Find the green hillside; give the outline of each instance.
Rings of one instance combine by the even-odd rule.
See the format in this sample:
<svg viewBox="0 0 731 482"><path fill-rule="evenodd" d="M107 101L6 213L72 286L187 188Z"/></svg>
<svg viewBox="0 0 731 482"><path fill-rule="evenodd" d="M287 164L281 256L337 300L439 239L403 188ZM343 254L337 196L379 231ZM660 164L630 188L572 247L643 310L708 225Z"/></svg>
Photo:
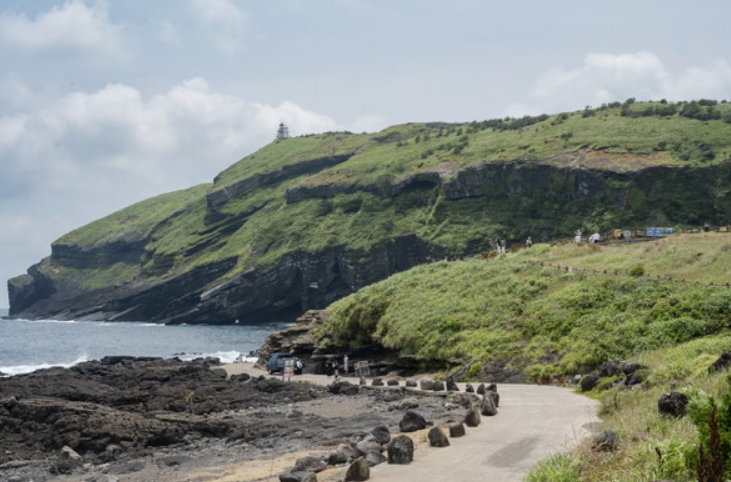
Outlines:
<svg viewBox="0 0 731 482"><path fill-rule="evenodd" d="M554 246L544 244L496 258L434 263L394 275L329 306L329 318L316 329L321 346L357 347L364 345L382 345L404 355L415 355L425 363L436 360L446 367L466 368L467 377L489 377L481 372L484 365L500 361L506 370L521 369L537 382L566 382L577 373L584 373L611 359L633 360L641 365L642 384L632 387L615 382L616 376L601 379L599 387L588 394L601 400L601 430L612 429L619 436L619 448L614 452L594 452L590 439L570 454L559 453L543 462L528 475L527 482L695 481L701 443L708 454L710 406L716 402L721 436L719 458L725 460L727 476L731 471L731 379L728 372L709 373L709 366L731 347L731 290L725 284L731 282L731 233L705 233L677 235L648 243L577 246L571 242ZM689 417L675 418L658 413L658 398L678 389L690 398Z"/></svg>
<svg viewBox="0 0 731 482"><path fill-rule="evenodd" d="M329 321L320 328L321 343L355 347L365 344L378 344L404 355L414 355L426 361L439 361L448 365L470 365L470 372L476 374L488 361L507 360L509 368L521 369L536 380L546 375L557 377L571 376L584 367L595 366L611 358L628 358L645 351L671 346L704 336L727 332L731 327L731 289L657 279L658 275L719 284L731 281L731 234L709 233L676 236L650 243L606 246L540 245L488 261L477 259L454 262L439 262L418 267L365 288L331 305ZM572 266L572 272L535 264L540 261ZM630 270L640 266L644 275L615 275L614 270ZM579 268L600 268L598 273L581 272Z"/></svg>
<svg viewBox="0 0 731 482"><path fill-rule="evenodd" d="M112 287L134 309L124 316L186 322L229 322L265 308L231 305L241 294L231 294L207 307L205 317L193 305L195 298L232 280L276 269L298 257L297 267L321 262L326 252L338 257L329 268L296 273L269 303L284 313L319 308L361 286L434 257L482 251L487 236L519 241L531 234L537 242L562 237L579 228L589 230L648 224L661 225L722 223L731 216L731 104L703 101L674 104L627 101L571 113L453 124L431 123L397 125L374 134L328 133L280 140L270 144L226 169L211 183L144 201L69 233L53 243L52 256L35 266L28 274L10 281L11 313L45 317L61 310L68 316L86 316L87 308L105 301L102 291ZM185 300L164 299L152 294L141 303L131 297L172 280L178 281L164 296L177 291ZM119 304L103 305L95 316L127 310ZM308 285L335 287L325 292L308 292ZM287 294L298 290L298 300Z"/></svg>
<svg viewBox="0 0 731 482"><path fill-rule="evenodd" d="M239 271L253 264L270 262L292 249L316 250L335 242L363 250L386 237L413 231L453 249L460 249L468 237L453 232L465 225L480 224L473 236L488 235L506 229L498 212L471 222L479 207L466 205L447 216L438 216L440 199L437 192L425 206L389 202L367 193L336 196L332 201L312 200L288 206L283 201L286 189L300 184L313 185L343 182L392 184L401 176L436 168L449 174L462 167L483 161L494 162L516 159L557 163L577 163L586 168L632 170L655 165L706 165L731 160L731 124L723 120L731 117L731 104L719 104L715 107L721 118L706 121L674 115L633 117L621 115L622 106L572 113L504 121L489 121L460 124L409 124L390 128L376 134L362 135L335 133L294 138L272 143L222 172L208 189L216 191L250 176L313 158L348 153L356 153L346 163L269 187L259 189L226 205L221 212L229 218L259 208L247 227L221 240L216 225L207 223L203 186L177 194L151 199L77 230L59 239L56 244L76 244L91 248L112 239L125 236L132 230L146 234L157 223L183 209L176 222L156 229L148 249L152 256L175 257L175 267L185 270L230 255L240 256ZM194 256L184 256L184 252L214 239L216 250L203 250ZM653 103L629 103L632 112ZM256 246L266 246L266 256L262 256ZM222 221L221 230L229 226ZM568 153L572 160L562 159Z"/></svg>

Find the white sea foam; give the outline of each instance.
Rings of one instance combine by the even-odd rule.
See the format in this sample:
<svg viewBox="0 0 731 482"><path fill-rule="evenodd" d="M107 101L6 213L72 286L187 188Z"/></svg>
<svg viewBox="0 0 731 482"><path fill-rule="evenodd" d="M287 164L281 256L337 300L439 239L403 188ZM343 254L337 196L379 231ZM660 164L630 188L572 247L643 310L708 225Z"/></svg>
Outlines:
<svg viewBox="0 0 731 482"><path fill-rule="evenodd" d="M59 367L68 368L88 360L87 354L80 355L76 360L69 363L42 363L34 365L0 366L0 371L7 376L11 376L33 372L37 370L45 369L53 367Z"/></svg>

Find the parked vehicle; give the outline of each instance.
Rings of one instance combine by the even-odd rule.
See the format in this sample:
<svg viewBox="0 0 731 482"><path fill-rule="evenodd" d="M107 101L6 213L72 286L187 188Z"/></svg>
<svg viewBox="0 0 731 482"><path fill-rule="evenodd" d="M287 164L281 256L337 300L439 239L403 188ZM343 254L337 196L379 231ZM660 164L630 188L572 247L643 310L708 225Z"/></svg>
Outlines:
<svg viewBox="0 0 731 482"><path fill-rule="evenodd" d="M269 374L283 371L284 366L287 359L291 359L295 356L291 353L274 353L268 358L266 366Z"/></svg>

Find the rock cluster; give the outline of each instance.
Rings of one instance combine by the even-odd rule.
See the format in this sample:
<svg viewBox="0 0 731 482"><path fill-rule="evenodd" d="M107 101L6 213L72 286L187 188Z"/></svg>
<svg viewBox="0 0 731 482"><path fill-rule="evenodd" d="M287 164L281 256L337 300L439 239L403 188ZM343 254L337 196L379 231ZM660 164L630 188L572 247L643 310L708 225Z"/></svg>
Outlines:
<svg viewBox="0 0 731 482"><path fill-rule="evenodd" d="M600 365L595 371L582 377L579 382L582 392L586 392L598 387L603 390L615 387L621 387L630 388L638 386L645 381L645 375L643 372L648 368L635 362L616 359L612 359ZM614 377L614 379L600 385L602 379Z"/></svg>

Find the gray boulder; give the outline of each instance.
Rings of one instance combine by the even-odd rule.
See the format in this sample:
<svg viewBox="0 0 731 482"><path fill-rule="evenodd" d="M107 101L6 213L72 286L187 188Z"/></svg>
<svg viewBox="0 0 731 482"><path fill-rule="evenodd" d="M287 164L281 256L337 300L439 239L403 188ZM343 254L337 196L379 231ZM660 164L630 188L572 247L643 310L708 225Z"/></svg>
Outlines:
<svg viewBox="0 0 731 482"><path fill-rule="evenodd" d="M410 464L413 460L414 445L412 439L405 435L399 435L390 442L388 448L388 464L394 464L405 465Z"/></svg>
<svg viewBox="0 0 731 482"><path fill-rule="evenodd" d="M328 465L326 461L318 457L312 456L309 456L297 459L293 468L291 472L320 472L326 469Z"/></svg>
<svg viewBox="0 0 731 482"><path fill-rule="evenodd" d="M405 383L405 386L409 388L413 388L417 387L417 383L415 380L411 379L407 379Z"/></svg>
<svg viewBox="0 0 731 482"><path fill-rule="evenodd" d="M425 418L420 414L412 410L408 410L404 415L402 419L399 424L399 428L401 432L412 432L426 428L428 424Z"/></svg>
<svg viewBox="0 0 731 482"><path fill-rule="evenodd" d="M591 449L596 452L613 452L616 450L618 443L618 437L616 433L612 430L604 430L595 437L592 442Z"/></svg>
<svg viewBox="0 0 731 482"><path fill-rule="evenodd" d="M387 381L387 385L391 387L395 386L399 386L399 381L395 379L390 379Z"/></svg>
<svg viewBox="0 0 731 482"><path fill-rule="evenodd" d="M447 391L451 391L455 392L460 391L453 377L449 376L451 377L448 377L446 383L446 387Z"/></svg>
<svg viewBox="0 0 731 482"><path fill-rule="evenodd" d="M357 454L356 450L349 445L345 444L340 444L337 449L333 452L329 454L327 461L328 465L342 465L350 462L356 458Z"/></svg>
<svg viewBox="0 0 731 482"><path fill-rule="evenodd" d="M433 384L432 390L436 392L445 390L445 386L444 382L437 380L438 381L434 381Z"/></svg>
<svg viewBox="0 0 731 482"><path fill-rule="evenodd" d="M370 477L370 469L368 463L364 457L358 457L349 467L346 472L345 477L345 482L354 481L367 481Z"/></svg>
<svg viewBox="0 0 731 482"><path fill-rule="evenodd" d="M465 387L465 391L469 393L474 393L475 391L473 385L468 383Z"/></svg>
<svg viewBox="0 0 731 482"><path fill-rule="evenodd" d="M384 383L382 379L380 378L374 378L372 381L371 385L374 386L384 386Z"/></svg>
<svg viewBox="0 0 731 482"><path fill-rule="evenodd" d="M380 452L372 451L367 453L365 457L368 464L371 467L378 465L387 461L388 459Z"/></svg>
<svg viewBox="0 0 731 482"><path fill-rule="evenodd" d="M368 452L372 451L383 452L383 446L377 442L374 437L374 439L367 439L357 443L356 447L355 447L360 456L365 456Z"/></svg>
<svg viewBox="0 0 731 482"><path fill-rule="evenodd" d="M450 445L450 443L447 437L439 426L436 426L429 430L428 434L428 438L430 446L435 447L446 447Z"/></svg>
<svg viewBox="0 0 731 482"><path fill-rule="evenodd" d="M484 395L485 391L485 385L486 384L482 383L478 385L476 392L479 395Z"/></svg>
<svg viewBox="0 0 731 482"><path fill-rule="evenodd" d="M434 382L432 380L426 379L421 379L420 382L420 389L424 391L432 391L434 386Z"/></svg>
<svg viewBox="0 0 731 482"><path fill-rule="evenodd" d="M499 407L500 397L499 393L495 391L490 390L486 390L485 395L491 398L496 408Z"/></svg>
<svg viewBox="0 0 731 482"><path fill-rule="evenodd" d="M684 394L673 390L670 394L662 395L658 401L658 409L660 413L673 417L679 418L685 416L687 413L687 408L689 401L688 397Z"/></svg>
<svg viewBox="0 0 731 482"><path fill-rule="evenodd" d="M581 379L580 385L582 392L587 392L599 385L600 379L599 375L587 375Z"/></svg>
<svg viewBox="0 0 731 482"><path fill-rule="evenodd" d="M476 427L480 425L481 421L480 409L474 404L469 410L465 418L465 424L469 427Z"/></svg>
<svg viewBox="0 0 731 482"><path fill-rule="evenodd" d="M465 436L466 434L464 423L457 422L459 423L453 423L449 425L449 437L454 438Z"/></svg>
<svg viewBox="0 0 731 482"><path fill-rule="evenodd" d="M314 472L286 472L278 475L280 482L317 482L317 478Z"/></svg>
<svg viewBox="0 0 731 482"><path fill-rule="evenodd" d="M494 403L493 399L488 390L483 397L480 411L481 415L489 416L493 416L497 415L497 408Z"/></svg>
<svg viewBox="0 0 731 482"><path fill-rule="evenodd" d="M373 429L371 433L375 438L378 443L384 446L390 442L391 438L390 430L384 424Z"/></svg>

